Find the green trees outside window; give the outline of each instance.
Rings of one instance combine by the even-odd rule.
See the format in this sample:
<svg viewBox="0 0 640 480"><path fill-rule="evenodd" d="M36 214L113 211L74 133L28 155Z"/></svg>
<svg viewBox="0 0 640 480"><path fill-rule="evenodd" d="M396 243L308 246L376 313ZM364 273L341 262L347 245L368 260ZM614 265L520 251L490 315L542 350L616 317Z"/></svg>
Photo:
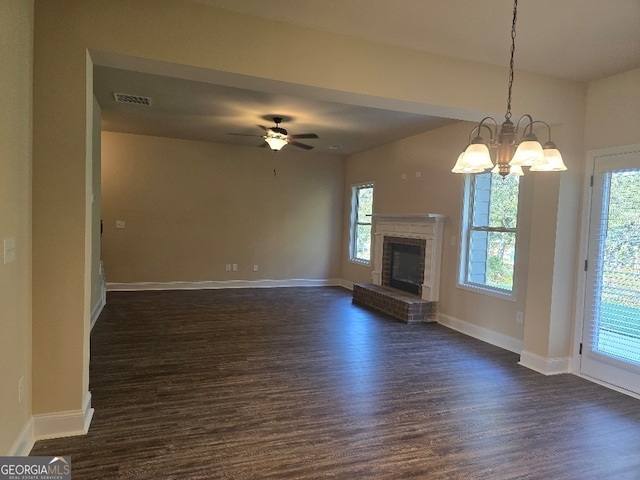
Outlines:
<svg viewBox="0 0 640 480"><path fill-rule="evenodd" d="M502 177L488 173L468 177L465 189L465 213L463 223L460 272L460 284L508 293L513 289L516 243L516 232L518 208L519 177L515 176Z"/></svg>
<svg viewBox="0 0 640 480"><path fill-rule="evenodd" d="M371 245L373 202L373 185L369 184L352 186L352 204L351 227L350 260L365 263L369 263L371 259Z"/></svg>

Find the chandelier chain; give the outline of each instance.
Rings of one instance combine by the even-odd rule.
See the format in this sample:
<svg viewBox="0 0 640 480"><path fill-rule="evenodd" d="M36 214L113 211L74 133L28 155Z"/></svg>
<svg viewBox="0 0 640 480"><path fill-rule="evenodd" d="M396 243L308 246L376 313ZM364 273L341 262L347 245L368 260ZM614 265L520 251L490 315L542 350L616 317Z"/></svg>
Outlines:
<svg viewBox="0 0 640 480"><path fill-rule="evenodd" d="M515 45L516 31L517 9L517 1L519 0L514 0L513 19L512 23L511 36L512 44L511 42L510 63L509 83L508 90L507 111L504 117L509 121L511 117L511 104L512 90L514 75L514 61Z"/></svg>

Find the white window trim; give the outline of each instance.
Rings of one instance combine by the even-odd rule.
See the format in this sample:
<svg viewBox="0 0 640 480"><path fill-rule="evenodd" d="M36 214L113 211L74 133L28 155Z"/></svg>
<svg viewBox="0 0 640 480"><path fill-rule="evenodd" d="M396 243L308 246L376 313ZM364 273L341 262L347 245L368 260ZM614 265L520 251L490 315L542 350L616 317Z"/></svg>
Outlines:
<svg viewBox="0 0 640 480"><path fill-rule="evenodd" d="M467 261L471 230L470 225L470 215L471 203L473 199L469 193L471 188L471 183L473 179L473 174L467 174L465 177L462 206L460 246L456 287L459 289L509 301L516 302L517 298L516 285L516 274L518 270L518 228L515 229L516 239L514 257L513 285L511 291L507 290L474 283L466 282L468 264ZM522 190L520 187L518 202L518 218L520 214L520 197Z"/></svg>
<svg viewBox="0 0 640 480"><path fill-rule="evenodd" d="M517 298L515 293L515 289L510 292L505 290L494 288L488 287L484 287L480 285L476 284L469 284L471 283L463 284L458 282L456 286L459 289L468 291L496 298L513 302L516 302Z"/></svg>
<svg viewBox="0 0 640 480"><path fill-rule="evenodd" d="M349 262L360 265L368 266L372 265L373 258L366 260L360 259L355 256L356 240L357 224L356 220L357 212L357 207L356 203L357 199L355 192L360 189L370 187L374 189L374 203L375 201L375 191L374 182L362 182L364 183L352 184L351 187L351 204L349 240ZM371 237L373 237L373 232L372 217L370 223L372 231L371 232ZM373 238L371 238L370 250L373 248Z"/></svg>

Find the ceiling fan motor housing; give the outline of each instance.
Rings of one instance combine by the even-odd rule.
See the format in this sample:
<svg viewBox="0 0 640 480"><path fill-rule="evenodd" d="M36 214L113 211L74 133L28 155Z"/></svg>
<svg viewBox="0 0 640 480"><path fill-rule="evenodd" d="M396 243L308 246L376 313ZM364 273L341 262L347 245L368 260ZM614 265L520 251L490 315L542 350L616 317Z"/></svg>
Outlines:
<svg viewBox="0 0 640 480"><path fill-rule="evenodd" d="M271 132L282 135L287 136L288 134L286 130L280 127L276 126L277 127L271 127L270 130Z"/></svg>

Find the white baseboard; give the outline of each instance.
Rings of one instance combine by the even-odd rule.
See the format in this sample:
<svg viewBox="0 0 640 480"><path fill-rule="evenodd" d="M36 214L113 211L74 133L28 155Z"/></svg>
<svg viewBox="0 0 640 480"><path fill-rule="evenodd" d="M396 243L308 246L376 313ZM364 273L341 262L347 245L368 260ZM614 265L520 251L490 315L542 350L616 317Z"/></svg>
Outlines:
<svg viewBox="0 0 640 480"><path fill-rule="evenodd" d="M533 370L546 375L553 375L566 373L570 373L570 365L571 361L570 357L546 358L533 353L522 350L521 354L519 364Z"/></svg>
<svg viewBox="0 0 640 480"><path fill-rule="evenodd" d="M342 279L339 279L340 285L342 287L349 290L353 291L353 288L354 282Z"/></svg>
<svg viewBox="0 0 640 480"><path fill-rule="evenodd" d="M34 441L46 439L82 435L87 433L93 416L94 410L91 406L91 395L88 391L84 401L83 409L75 411L59 412L48 414L33 415L33 437Z"/></svg>
<svg viewBox="0 0 640 480"><path fill-rule="evenodd" d="M489 329L484 328L448 315L440 313L438 317L438 323L457 331L490 344L515 353L520 353L523 346L522 341L499 333Z"/></svg>
<svg viewBox="0 0 640 480"><path fill-rule="evenodd" d="M122 283L107 283L107 291L133 291L156 290L192 290L215 289L240 288L264 288L287 287L310 287L333 286L343 286L343 280L339 279L291 279L277 280L266 279L262 280L243 280L221 281L185 282L144 282Z"/></svg>
<svg viewBox="0 0 640 480"><path fill-rule="evenodd" d="M28 456L30 453L36 441L45 439L66 437L70 436L83 435L87 433L93 416L94 410L91 406L91 393L87 392L83 404L83 409L76 411L59 412L50 414L32 415L21 431L8 453L8 456Z"/></svg>
<svg viewBox="0 0 640 480"><path fill-rule="evenodd" d="M95 305L93 310L91 314L91 319L90 330L92 330L96 323L103 309L106 304L106 289L101 296L99 303Z"/></svg>
<svg viewBox="0 0 640 480"><path fill-rule="evenodd" d="M96 323L99 316L103 309L106 304L106 285L104 271L104 266L102 261L100 261L99 273L100 281L100 285L101 295L100 300L93 308L91 315L90 331L92 330Z"/></svg>
<svg viewBox="0 0 640 480"><path fill-rule="evenodd" d="M9 451L7 456L28 456L34 445L35 441L33 431L34 433L34 426L33 417L30 417L28 421L23 428L18 437Z"/></svg>

